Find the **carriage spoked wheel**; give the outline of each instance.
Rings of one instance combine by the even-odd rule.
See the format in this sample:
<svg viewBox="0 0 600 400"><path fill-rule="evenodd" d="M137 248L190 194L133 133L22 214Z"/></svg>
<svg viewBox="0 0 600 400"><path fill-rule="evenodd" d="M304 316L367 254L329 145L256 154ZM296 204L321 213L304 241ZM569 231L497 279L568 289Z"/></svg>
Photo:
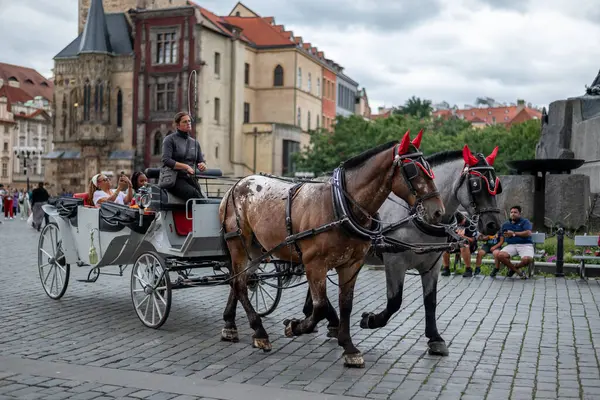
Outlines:
<svg viewBox="0 0 600 400"><path fill-rule="evenodd" d="M134 308L139 318L144 325L151 328L157 329L164 324L168 317L170 311L172 294L171 283L164 259L154 252L147 252L140 255L136 260L132 268L131 285L131 292Z"/></svg>
<svg viewBox="0 0 600 400"><path fill-rule="evenodd" d="M54 223L50 223L43 228L40 235L38 250L38 269L42 285L47 295L51 298L57 300L63 296L67 289L70 273L70 266L66 262L62 247L62 241L58 226Z"/></svg>
<svg viewBox="0 0 600 400"><path fill-rule="evenodd" d="M249 293L249 298L251 303L260 317L266 316L272 313L276 308L280 301L283 289L282 286L283 280L280 274L281 269L278 263L271 262L269 263L263 263L258 266L256 271L248 277L248 281L247 285Z"/></svg>

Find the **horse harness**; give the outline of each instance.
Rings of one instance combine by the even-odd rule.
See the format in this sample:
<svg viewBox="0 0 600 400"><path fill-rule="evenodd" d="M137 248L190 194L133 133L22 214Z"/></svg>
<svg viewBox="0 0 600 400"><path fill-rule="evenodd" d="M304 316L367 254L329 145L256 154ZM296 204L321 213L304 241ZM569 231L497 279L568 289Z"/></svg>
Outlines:
<svg viewBox="0 0 600 400"><path fill-rule="evenodd" d="M373 217L369 215L355 203L345 189L345 169L343 164L333 171L331 186L335 221L317 227L293 234L292 213L293 200L302 186L307 183L326 183L321 181L288 179L267 174L260 175L296 183L289 189L286 204L286 216L285 220L287 235L284 241L268 251L263 251L261 256L253 260L245 243L241 241L250 264L246 270L258 265L285 246L293 246L302 264L302 253L298 245L297 241L331 230L340 226L350 235L365 240L370 240L374 246L379 246L387 240L383 235L384 231L378 219L378 213ZM399 144L396 144L393 151L394 157L392 173L389 179L390 184L395 176L396 170L400 170L411 193L417 198L410 217L400 221L401 224L406 223L417 216L423 201L439 195L438 190L419 197L412 183L412 179L418 176L418 168L422 169L424 173L433 179L433 173L429 165L424 159L421 151L403 155L399 154ZM242 236L241 221L233 193L239 181L228 192L228 197L232 198L233 207L236 218L237 230L230 232L224 232L225 241ZM365 228L359 223L351 210L348 199L372 220L371 228ZM394 251L409 251L428 251L402 241L394 240ZM227 215L228 200L225 204L225 215ZM432 251L441 251L437 249Z"/></svg>

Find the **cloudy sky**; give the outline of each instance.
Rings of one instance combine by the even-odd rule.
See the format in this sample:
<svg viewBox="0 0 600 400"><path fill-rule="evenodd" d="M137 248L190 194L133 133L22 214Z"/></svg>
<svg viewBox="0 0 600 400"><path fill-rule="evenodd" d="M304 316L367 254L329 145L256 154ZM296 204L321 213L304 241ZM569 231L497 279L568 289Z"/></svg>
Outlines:
<svg viewBox="0 0 600 400"><path fill-rule="evenodd" d="M278 0L246 0L245 4L263 16L274 16L276 21L314 45L346 68L346 73L366 88L374 112L378 106L400 105L413 95L437 102L446 101L460 106L474 102L477 97L489 96L501 102L514 102L518 97L543 106L554 100L582 94L586 84L590 85L600 68L600 4L595 0ZM52 57L77 36L77 0L0 0L0 61L30 66L49 76L53 67ZM201 5L218 14L228 14L235 4L235 0L195 0Z"/></svg>

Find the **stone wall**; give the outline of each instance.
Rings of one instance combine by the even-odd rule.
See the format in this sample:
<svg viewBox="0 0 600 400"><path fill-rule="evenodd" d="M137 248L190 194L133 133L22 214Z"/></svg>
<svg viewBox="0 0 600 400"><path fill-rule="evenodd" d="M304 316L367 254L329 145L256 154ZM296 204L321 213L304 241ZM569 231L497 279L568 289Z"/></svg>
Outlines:
<svg viewBox="0 0 600 400"><path fill-rule="evenodd" d="M546 175L545 204L545 216L556 223L560 222L569 229L577 229L586 223L587 214L590 206L590 180L587 175L577 174L569 175ZM534 177L530 175L506 175L500 177L502 183L503 193L497 196L497 204L503 214L503 219L508 219L510 208L514 205L521 205L523 216L531 220L533 216L534 202ZM550 227L550 221L545 220L545 226ZM534 231L543 229L534 226Z"/></svg>

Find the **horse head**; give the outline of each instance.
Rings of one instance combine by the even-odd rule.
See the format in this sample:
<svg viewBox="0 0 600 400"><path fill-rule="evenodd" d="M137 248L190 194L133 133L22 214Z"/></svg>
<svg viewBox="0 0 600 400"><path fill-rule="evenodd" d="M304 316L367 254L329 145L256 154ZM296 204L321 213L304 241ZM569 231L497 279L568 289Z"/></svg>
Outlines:
<svg viewBox="0 0 600 400"><path fill-rule="evenodd" d="M502 222L500 218L500 210L497 205L496 195L502 193L502 186L493 166L498 150L497 145L489 156L485 156L480 153L473 155L468 145L464 145L463 152L464 166L462 170L460 178L455 185L454 191L459 202L472 217L473 222L477 224L477 229L482 233L486 235L493 235L499 231Z"/></svg>
<svg viewBox="0 0 600 400"><path fill-rule="evenodd" d="M440 222L445 211L443 202L434 181L434 173L429 164L423 156L420 146L423 133L422 129L414 140L410 141L410 131L406 132L401 142L394 147L393 154L394 160L393 164L394 172L394 178L392 182L392 192L397 196L406 200L409 205L417 210L419 214L427 223L436 224ZM399 169L400 173L396 173L396 169Z"/></svg>

